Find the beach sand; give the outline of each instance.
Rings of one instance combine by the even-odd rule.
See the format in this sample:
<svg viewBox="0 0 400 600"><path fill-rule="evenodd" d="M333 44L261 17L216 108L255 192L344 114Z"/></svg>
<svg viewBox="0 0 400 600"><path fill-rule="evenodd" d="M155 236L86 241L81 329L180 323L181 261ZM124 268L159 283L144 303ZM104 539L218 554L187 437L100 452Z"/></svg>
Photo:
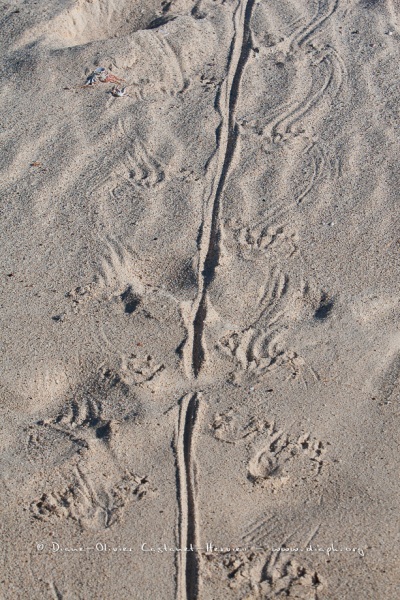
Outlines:
<svg viewBox="0 0 400 600"><path fill-rule="evenodd" d="M0 1L1 73L0 101L1 175L1 463L1 597L5 600L254 600L286 597L306 600L395 599L399 577L398 429L396 423L400 385L399 266L400 238L398 212L400 5L398 0L41 0ZM90 74L101 67L113 77L85 86ZM115 81L127 90L121 98L111 94Z"/></svg>

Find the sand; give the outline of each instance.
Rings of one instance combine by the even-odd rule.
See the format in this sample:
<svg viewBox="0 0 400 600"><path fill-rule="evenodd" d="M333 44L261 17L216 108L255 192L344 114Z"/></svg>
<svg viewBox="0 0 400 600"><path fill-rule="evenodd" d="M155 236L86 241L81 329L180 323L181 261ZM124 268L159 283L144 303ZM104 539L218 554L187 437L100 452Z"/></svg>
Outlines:
<svg viewBox="0 0 400 600"><path fill-rule="evenodd" d="M254 600L286 597L307 600L394 599L400 575L397 526L399 517L397 405L400 388L399 263L400 239L398 209L400 6L398 0L91 0L1 1L1 85L0 89L1 305L1 598L39 600ZM110 81L84 85L92 73L101 66ZM121 97L111 94L113 86L127 89Z"/></svg>

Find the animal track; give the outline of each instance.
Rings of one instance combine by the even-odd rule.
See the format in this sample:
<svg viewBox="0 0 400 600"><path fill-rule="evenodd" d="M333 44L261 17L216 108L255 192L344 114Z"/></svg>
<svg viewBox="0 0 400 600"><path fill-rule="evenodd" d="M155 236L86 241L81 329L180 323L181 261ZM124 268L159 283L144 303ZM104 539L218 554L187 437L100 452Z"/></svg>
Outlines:
<svg viewBox="0 0 400 600"><path fill-rule="evenodd" d="M270 130L270 138L275 143L281 143L287 140L292 133L293 126L301 120L312 108L323 100L328 91L333 87L335 96L338 91L342 81L341 70L338 71L338 64L332 54L328 52L316 52L310 64L313 68L314 79L311 88L308 92L307 96L301 101L297 103L293 109L284 111L275 121Z"/></svg>
<svg viewBox="0 0 400 600"><path fill-rule="evenodd" d="M120 372L121 380L130 385L134 384L136 385L140 385L150 381L159 373L163 371L166 367L161 363L157 363L151 355L148 355L144 357L140 357L132 353L125 362L123 360Z"/></svg>
<svg viewBox="0 0 400 600"><path fill-rule="evenodd" d="M107 290L108 297L112 297L116 294L123 300L120 294L126 294L132 297L141 298L145 291L145 287L136 273L137 270L135 258L137 258L133 250L129 247L123 244L115 238L108 235L104 241L104 251L98 276L99 285Z"/></svg>
<svg viewBox="0 0 400 600"><path fill-rule="evenodd" d="M309 286L302 284L300 290L296 290L291 284L289 276L280 269L276 267L271 269L265 284L260 287L257 304L252 322L245 329L228 332L218 340L217 348L234 360L236 368L230 373L230 379L235 382L240 382L244 379L256 382L261 381L273 371L283 367L287 373L287 379L300 380L306 387L319 379L318 375L296 351L285 347L288 328L288 324L296 320L309 302Z"/></svg>
<svg viewBox="0 0 400 600"><path fill-rule="evenodd" d="M319 475L323 467L323 456L326 451L324 444L318 440L312 440L310 434L306 434L297 440L292 439L281 431L276 430L274 424L272 423L267 434L269 441L253 454L248 463L248 479L254 484L261 484L273 482L285 483L288 479L299 476L304 471L309 473L311 461L311 469L315 475Z"/></svg>
<svg viewBox="0 0 400 600"><path fill-rule="evenodd" d="M314 140L305 150L304 154L307 161L303 169L303 172L308 179L307 183L303 184L303 188L295 193L295 204L301 204L306 197L321 180L328 178L337 179L341 173L341 166L338 158L329 156L327 151L319 144Z"/></svg>
<svg viewBox="0 0 400 600"><path fill-rule="evenodd" d="M201 394L188 394L180 399L179 419L174 443L177 471L177 480L178 484L177 493L179 508L179 542L181 547L187 547L191 544L198 546L199 532L196 473L197 469L194 448L196 440L196 426L202 411ZM201 565L200 556L197 552L191 553L182 552L178 554L177 567L177 598L184 600L196 600L199 596L199 581L201 574Z"/></svg>
<svg viewBox="0 0 400 600"><path fill-rule="evenodd" d="M236 361L242 373L238 373L234 376L240 378L245 371L249 374L255 373L258 378L273 367L284 353L283 349L279 348L276 338L277 322L282 315L282 310L286 303L286 296L288 292L289 278L278 268L271 270L265 285L260 287L256 316L248 327L240 331L235 331L224 336L219 342L219 348L232 356ZM260 328L260 322L265 322L269 333L263 332Z"/></svg>
<svg viewBox="0 0 400 600"><path fill-rule="evenodd" d="M142 499L151 489L148 479L127 471L115 485L107 487L96 487L78 465L74 471L73 481L59 491L47 492L31 503L30 510L34 518L44 521L59 519L71 519L77 522L82 529L90 529L109 528L119 521L126 506L133 498Z"/></svg>
<svg viewBox="0 0 400 600"><path fill-rule="evenodd" d="M262 517L251 523L249 525L245 530L241 539L246 547L252 546L254 548L269 544L272 532L278 527L282 527L282 523L275 517L267 517L263 514Z"/></svg>
<svg viewBox="0 0 400 600"><path fill-rule="evenodd" d="M90 197L95 198L100 194L114 203L122 203L128 196L133 203L132 210L136 219L142 214L143 208L142 201L143 191L156 186L165 180L165 173L157 159L153 159L144 146L137 141L135 147L126 140L130 139L121 122L119 121L120 129L121 145L118 156L114 157L114 162L100 165L94 165L91 169L91 180Z"/></svg>
<svg viewBox="0 0 400 600"><path fill-rule="evenodd" d="M276 427L274 421L270 421L254 416L244 423L240 416L231 409L224 413L217 413L210 427L215 438L223 442L234 444L253 442L257 449L253 453L247 465L247 477L253 484L276 483L285 483L288 479L301 473L302 468L309 471L310 460L314 474L320 474L323 466L323 457L326 451L325 445L321 441L311 437L309 432L297 438L293 437Z"/></svg>
<svg viewBox="0 0 400 600"><path fill-rule="evenodd" d="M79 286L70 291L66 293L66 297L72 300L74 307L76 308L80 305L85 303L93 299L94 293L96 286L96 282L92 282L84 286Z"/></svg>
<svg viewBox="0 0 400 600"><path fill-rule="evenodd" d="M137 141L131 152L127 150L125 154L126 158L126 163L129 170L129 177L131 182L141 187L152 188L162 183L165 179L165 173L161 165L158 160L152 157L146 149L144 145Z"/></svg>
<svg viewBox="0 0 400 600"><path fill-rule="evenodd" d="M274 422L270 422L262 437L267 436L267 443L263 443L262 447L253 454L248 463L247 470L247 478L254 484L259 484L265 481L273 481L285 483L289 477L289 472L286 464L296 455L297 449L296 444L290 440L289 436L282 431L277 429Z"/></svg>
<svg viewBox="0 0 400 600"><path fill-rule="evenodd" d="M256 0L245 0L238 4L233 16L233 34L226 75L220 86L220 91L217 95L215 104L221 120L216 130L216 143L215 162L210 158L209 166L214 168L211 186L206 193L203 205L203 218L199 237L198 294L192 304L187 339L184 351L186 370L190 376L198 377L206 357L204 335L208 306L207 298L209 285L214 278L221 251L221 214L222 198L227 179L237 147L239 128L236 118L237 103L240 96L240 85L245 67L251 55L252 41L251 21Z"/></svg>
<svg viewBox="0 0 400 600"><path fill-rule="evenodd" d="M115 462L113 441L119 425L125 418L129 409L132 413L132 394L128 395L129 387L118 370L103 367L97 374L83 385L55 416L47 420L38 421L35 426L30 427L29 447L41 458L47 451L46 446L59 448L61 439L63 443L63 452L56 464L74 465L72 475L67 485L43 494L31 504L30 509L35 518L45 520L56 518L67 518L76 521L83 528L109 528L120 519L125 506L134 498L140 499L151 490L148 480L130 471L114 476ZM102 478L94 461L100 455L107 466L112 464L113 469L107 469L107 475ZM149 375L140 370L140 378L145 380ZM148 357L145 362L148 367Z"/></svg>
<svg viewBox="0 0 400 600"><path fill-rule="evenodd" d="M100 439L106 443L110 442L117 429L118 423L122 416L121 409L116 419L115 405L122 406L130 391L129 385L123 378L122 374L117 370L107 367L101 367L98 372L76 391L72 398L66 402L64 406L56 416L46 421L42 420L36 423L40 426L52 429L61 434L78 440L86 447L95 439Z"/></svg>
<svg viewBox="0 0 400 600"><path fill-rule="evenodd" d="M126 289L120 296L125 308L125 313L130 314L136 311L139 307L141 303L141 298L133 291L131 286L129 285Z"/></svg>
<svg viewBox="0 0 400 600"><path fill-rule="evenodd" d="M115 175L110 191L111 195L118 197L121 193L121 178L126 186L132 186L149 189L157 186L164 182L166 178L165 167L155 155L150 152L149 147L150 143L141 140L139 134L132 131L130 122L125 122L122 118L118 118L118 129L122 140L124 140L124 149L117 171L114 164L112 165ZM122 188L122 194L124 194L124 188Z"/></svg>
<svg viewBox="0 0 400 600"><path fill-rule="evenodd" d="M318 600L320 591L325 587L322 577L313 569L306 566L294 558L289 558L281 552L259 551L248 550L234 553L224 553L222 560L220 555L213 553L205 554L208 579L221 579L231 589L237 591L239 600L265 600L278 597L295 598L299 600Z"/></svg>
<svg viewBox="0 0 400 600"><path fill-rule="evenodd" d="M309 43L318 30L327 22L338 9L339 0L318 0L317 10L311 20L306 24L299 27L293 32L291 45L293 49L296 46L300 48L306 43Z"/></svg>
<svg viewBox="0 0 400 600"><path fill-rule="evenodd" d="M318 320L323 320L329 317L334 307L334 301L324 292L322 292L319 304L314 313L314 318Z"/></svg>
<svg viewBox="0 0 400 600"><path fill-rule="evenodd" d="M214 435L218 440L230 443L235 443L250 439L250 440L261 433L270 429L271 424L267 421L254 417L248 421L245 425L241 425L239 416L230 408L226 413L217 413L212 424L211 425Z"/></svg>
<svg viewBox="0 0 400 600"><path fill-rule="evenodd" d="M332 16L338 8L339 0L326 1L319 0L316 13L309 23L301 26L294 30L290 38L288 53L294 56L302 56L308 63L308 68L311 73L312 84L306 95L301 99L283 107L280 113L271 120L271 139L281 141L286 134L291 134L294 125L324 99L328 92L334 96L340 91L347 74L345 64L338 51L332 45L327 45L321 48L312 40L316 33Z"/></svg>
<svg viewBox="0 0 400 600"><path fill-rule="evenodd" d="M149 319L154 318L148 311L144 309L143 305L143 301L142 297L138 293L134 291L131 285L128 285L126 289L120 294L114 297L114 301L120 299L123 304L124 308L124 312L127 314L140 313Z"/></svg>
<svg viewBox="0 0 400 600"><path fill-rule="evenodd" d="M283 470L284 463L291 459L294 453L294 447L289 441L288 436L281 431L276 430L274 424L272 424L268 433L269 439L267 445L253 455L248 464L248 478L255 484L272 477L279 477Z"/></svg>
<svg viewBox="0 0 400 600"><path fill-rule="evenodd" d="M145 309L146 297L156 294L178 306L178 299L161 287L155 286L143 281L143 276L138 267L141 261L140 257L131 246L108 234L104 240L104 249L98 273L95 278L99 288L103 290L104 301L123 302L126 314L138 311L147 318L155 318Z"/></svg>
<svg viewBox="0 0 400 600"><path fill-rule="evenodd" d="M76 453L81 454L91 447L93 443L103 442L109 449L120 423L125 419L128 413L135 414L132 410L132 401L134 397L131 389L132 385L140 385L152 380L156 374L163 370L164 366L155 362L150 355L142 358L131 355L128 360L122 360L118 368L103 367L68 399L57 414L47 419L42 419L29 427L29 435L28 444L29 450L39 457L44 454L42 446L53 448L57 446L62 447L62 456L70 456Z"/></svg>
<svg viewBox="0 0 400 600"><path fill-rule="evenodd" d="M96 438L106 441L110 440L113 429L112 421L102 418L102 414L103 410L101 401L88 397L83 402L75 399L69 402L64 410L52 422L53 425L72 430L78 430L79 435L83 435L84 430L86 429L94 432Z"/></svg>
<svg viewBox="0 0 400 600"><path fill-rule="evenodd" d="M65 428L54 426L50 423L40 420L34 425L29 425L28 429L29 433L27 443L27 447L29 454L35 461L38 464L44 460L48 464L60 465L60 461L71 458L76 454L78 457L88 449L89 445L85 438L73 430ZM52 456L51 460L49 454Z"/></svg>
<svg viewBox="0 0 400 600"><path fill-rule="evenodd" d="M236 236L245 257L250 257L254 251L265 253L276 251L289 258L293 256L297 250L298 236L296 232L289 230L283 226L271 226L260 224L254 227L245 227L236 232Z"/></svg>
<svg viewBox="0 0 400 600"><path fill-rule="evenodd" d="M219 349L232 356L237 362L240 369L232 371L230 378L236 382L240 382L245 377L252 381L259 382L275 370L284 367L288 374L287 379L295 380L300 379L307 388L310 381L314 382L319 380L318 374L293 350L287 350L282 347L278 337L274 335L274 329L270 333L260 330L251 328L242 332L234 332L223 337L219 342Z"/></svg>
<svg viewBox="0 0 400 600"><path fill-rule="evenodd" d="M299 438L298 444L306 454L308 454L310 458L315 464L315 471L318 475L320 473L323 466L323 460L322 458L326 451L325 445L319 440L312 440L310 434L308 433Z"/></svg>

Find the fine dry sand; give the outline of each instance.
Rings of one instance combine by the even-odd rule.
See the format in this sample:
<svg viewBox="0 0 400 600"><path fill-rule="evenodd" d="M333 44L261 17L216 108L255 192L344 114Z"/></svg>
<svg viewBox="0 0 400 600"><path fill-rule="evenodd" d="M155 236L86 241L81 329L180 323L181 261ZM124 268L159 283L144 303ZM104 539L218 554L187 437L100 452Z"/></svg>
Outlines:
<svg viewBox="0 0 400 600"><path fill-rule="evenodd" d="M398 212L400 5L399 0L8 0L0 2L1 72L0 102L1 286L1 591L1 600L256 600L288 597L305 600L395 600L399 581L397 404L400 388L399 274L400 238ZM126 82L128 96L112 96L112 82L83 86L90 73L99 66Z"/></svg>

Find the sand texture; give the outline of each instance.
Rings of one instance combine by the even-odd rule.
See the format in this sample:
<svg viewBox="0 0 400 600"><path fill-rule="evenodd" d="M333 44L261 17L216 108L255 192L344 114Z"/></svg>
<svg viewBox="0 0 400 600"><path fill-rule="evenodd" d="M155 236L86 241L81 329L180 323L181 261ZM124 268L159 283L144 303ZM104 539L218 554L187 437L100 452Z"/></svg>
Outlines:
<svg viewBox="0 0 400 600"><path fill-rule="evenodd" d="M391 0L1 0L0 106L1 288L0 370L1 480L0 600L267 600L277 598L308 600L393 600L399 596L398 402L400 389L399 270L399 187L400 1Z"/></svg>

